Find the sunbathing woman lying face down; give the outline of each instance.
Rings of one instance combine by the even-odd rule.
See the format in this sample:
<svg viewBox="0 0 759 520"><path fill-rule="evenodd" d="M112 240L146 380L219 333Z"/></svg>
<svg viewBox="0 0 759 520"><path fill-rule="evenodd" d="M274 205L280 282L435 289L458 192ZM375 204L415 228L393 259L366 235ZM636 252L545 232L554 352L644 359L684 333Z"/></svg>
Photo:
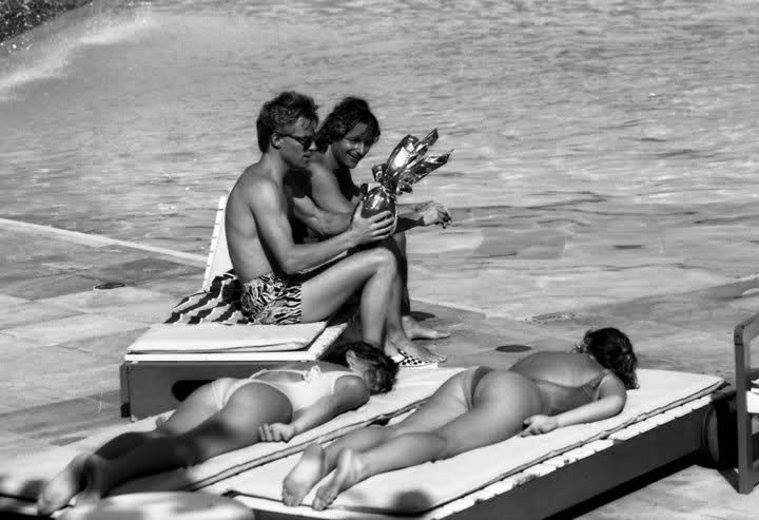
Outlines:
<svg viewBox="0 0 759 520"><path fill-rule="evenodd" d="M449 458L466 451L503 441L517 434L528 435L546 433L563 426L606 419L620 413L626 401L626 389L637 388L635 372L637 361L630 342L625 334L613 327L588 332L576 352L539 352L522 359L506 371L479 367L460 372L449 379L415 412L396 425L370 427L350 433L323 449L317 444L310 445L283 483L283 503L293 506L300 504L307 493L324 477L333 472L317 491L312 507L318 510L325 509L342 491L374 475L431 461Z"/></svg>
<svg viewBox="0 0 759 520"><path fill-rule="evenodd" d="M73 496L80 494L77 504L95 502L118 484L133 478L174 468L197 464L217 455L259 442L289 441L294 435L324 423L346 411L357 408L368 401L370 393L388 392L392 387L398 366L381 351L365 343L358 342L340 346L326 358L334 362L302 363L259 371L247 379L222 378L199 388L180 404L168 420L159 424L153 432L129 432L116 437L91 454L76 456L63 471L44 486L38 498L38 512L45 515L65 506Z"/></svg>

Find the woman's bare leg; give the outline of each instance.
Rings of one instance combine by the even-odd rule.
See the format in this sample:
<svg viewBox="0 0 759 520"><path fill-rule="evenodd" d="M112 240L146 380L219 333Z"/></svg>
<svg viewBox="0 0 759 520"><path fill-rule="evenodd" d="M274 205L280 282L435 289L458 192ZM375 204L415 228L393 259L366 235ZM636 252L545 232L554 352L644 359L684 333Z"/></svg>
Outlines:
<svg viewBox="0 0 759 520"><path fill-rule="evenodd" d="M401 279L401 312L403 327L406 334L410 339L441 339L449 337L451 333L442 332L423 326L411 315L409 294L408 289L408 264L406 248L406 234L403 232L393 234L391 240L398 264L398 272Z"/></svg>
<svg viewBox="0 0 759 520"><path fill-rule="evenodd" d="M368 450L362 452L346 449L339 453L333 476L317 491L313 506L316 509L322 509L331 504L340 492L374 475L431 461L448 458L469 450L503 441L522 430L524 418L542 411L543 405L539 390L531 381L515 373L496 371L483 375L476 389L472 408L434 431L402 433ZM509 396L509 400L504 400L504 395Z"/></svg>
<svg viewBox="0 0 759 520"><path fill-rule="evenodd" d="M400 277L397 275L393 281L388 309L387 320L387 324L386 351L401 350L420 359L427 361L443 361L445 358L432 352L424 346L413 343L406 334L403 324L400 311L401 305L402 286Z"/></svg>
<svg viewBox="0 0 759 520"><path fill-rule="evenodd" d="M317 444L310 445L304 452L299 461L283 481L283 502L290 506L299 505L314 485L336 467L339 454L347 449L354 451L365 451L377 446L400 434L412 431L428 431L439 427L466 411L466 399L463 392L469 392L467 385L471 380L471 371L465 371L451 377L421 406L417 410L395 426L386 427L380 426L372 426L351 432L323 448Z"/></svg>
<svg viewBox="0 0 759 520"><path fill-rule="evenodd" d="M318 321L329 316L341 306L353 293L362 287L360 310L363 340L376 346L381 346L384 333L387 309L393 282L396 275L396 262L389 250L382 248L374 248L353 254L330 268L305 282L302 287L302 321L307 322Z"/></svg>
<svg viewBox="0 0 759 520"><path fill-rule="evenodd" d="M93 453L98 457L107 460L115 459L154 439L170 434L176 435L190 430L210 417L218 411L213 401L211 385L203 385L190 395L185 401L181 402L172 416L153 431L147 432L129 432L119 435L104 444ZM83 454L74 458L63 471L50 480L42 489L38 498L38 509L41 514L48 514L64 506L74 496L83 490L86 484L85 470L89 469L87 461L91 455Z"/></svg>
<svg viewBox="0 0 759 520"><path fill-rule="evenodd" d="M110 460L96 454L89 455L83 460L77 460L82 478L87 483L80 497L79 503L95 502L117 485L130 479L176 467L184 467L199 463L219 454L253 444L258 441L258 425L273 422L289 422L292 412L288 399L276 390L266 385L251 383L235 391L224 408L188 431L176 435L158 430L154 436L130 451ZM70 496L53 510L64 506L72 496ZM50 507L58 504L45 504Z"/></svg>

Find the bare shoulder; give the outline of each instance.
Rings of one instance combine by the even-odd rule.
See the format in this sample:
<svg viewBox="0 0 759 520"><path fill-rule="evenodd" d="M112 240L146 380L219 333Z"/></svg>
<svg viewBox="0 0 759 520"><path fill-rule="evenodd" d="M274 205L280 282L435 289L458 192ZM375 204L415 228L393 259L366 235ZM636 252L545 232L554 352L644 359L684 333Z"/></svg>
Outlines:
<svg viewBox="0 0 759 520"><path fill-rule="evenodd" d="M281 190L273 179L264 171L255 164L248 167L240 176L234 186L230 194L230 202L234 200L251 204L265 200L277 200L281 194Z"/></svg>
<svg viewBox="0 0 759 520"><path fill-rule="evenodd" d="M308 169L311 171L312 175L333 175L328 165L325 155L322 153L316 152L311 158L308 165Z"/></svg>
<svg viewBox="0 0 759 520"><path fill-rule="evenodd" d="M626 396L627 390L624 384L617 375L610 371L604 376L599 385L600 392L604 395L615 395Z"/></svg>
<svg viewBox="0 0 759 520"><path fill-rule="evenodd" d="M335 381L335 393L344 394L342 395L350 394L355 399L362 403L368 401L370 395L370 391L364 379L358 375L352 372L344 372L342 376L337 377Z"/></svg>
<svg viewBox="0 0 759 520"><path fill-rule="evenodd" d="M310 175L310 181L312 185L321 185L328 183L331 185L336 183L336 179L334 174L327 163L323 154L315 154L309 163L308 168Z"/></svg>

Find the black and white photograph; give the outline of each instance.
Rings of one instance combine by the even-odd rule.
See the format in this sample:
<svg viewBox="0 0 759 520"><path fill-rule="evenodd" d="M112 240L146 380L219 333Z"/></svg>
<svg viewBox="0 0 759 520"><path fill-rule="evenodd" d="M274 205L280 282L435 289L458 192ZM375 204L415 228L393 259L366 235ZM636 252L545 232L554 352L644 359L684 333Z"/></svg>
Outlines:
<svg viewBox="0 0 759 520"><path fill-rule="evenodd" d="M78 520L391 520L584 519L750 520L759 515L759 361L752 361L752 342L759 345L759 3L755 0L32 0L0 0L0 518Z"/></svg>

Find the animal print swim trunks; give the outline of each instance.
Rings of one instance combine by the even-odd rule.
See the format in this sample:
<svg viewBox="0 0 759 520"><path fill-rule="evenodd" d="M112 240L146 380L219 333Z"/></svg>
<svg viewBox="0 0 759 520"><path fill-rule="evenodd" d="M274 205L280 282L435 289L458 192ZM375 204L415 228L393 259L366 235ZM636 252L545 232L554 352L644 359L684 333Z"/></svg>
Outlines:
<svg viewBox="0 0 759 520"><path fill-rule="evenodd" d="M273 272L258 277L242 284L243 289L241 297L241 308L244 314L250 319L252 324L275 324L280 325L300 323L302 314L301 303L301 281L296 278L290 278Z"/></svg>

